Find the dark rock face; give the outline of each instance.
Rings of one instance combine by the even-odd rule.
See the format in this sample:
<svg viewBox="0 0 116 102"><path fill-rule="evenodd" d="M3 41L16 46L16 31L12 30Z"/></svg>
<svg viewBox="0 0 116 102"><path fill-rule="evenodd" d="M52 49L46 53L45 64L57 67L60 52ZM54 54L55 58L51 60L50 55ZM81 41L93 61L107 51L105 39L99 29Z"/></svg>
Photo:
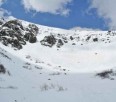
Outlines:
<svg viewBox="0 0 116 102"><path fill-rule="evenodd" d="M3 23L2 19L1 21L0 19L0 25L4 24Z"/></svg>
<svg viewBox="0 0 116 102"><path fill-rule="evenodd" d="M29 24L27 29L28 31L34 33L32 34L37 34L39 30L37 26L33 24Z"/></svg>
<svg viewBox="0 0 116 102"><path fill-rule="evenodd" d="M22 48L22 44L23 44L27 43L23 40L23 33L22 35L21 30L23 30L23 26L22 26L21 22L20 22L17 20L11 20L13 21L9 21L4 24L3 25L1 30L0 31L0 39L3 41L1 41L5 46L12 45L10 46L14 47L18 49L21 49Z"/></svg>
<svg viewBox="0 0 116 102"><path fill-rule="evenodd" d="M30 36L29 41L31 43L35 43L37 40L38 39L34 36Z"/></svg>
<svg viewBox="0 0 116 102"><path fill-rule="evenodd" d="M98 38L94 38L93 41L96 42L98 41Z"/></svg>
<svg viewBox="0 0 116 102"><path fill-rule="evenodd" d="M40 41L41 44L47 46L52 47L56 42L56 38L52 35L48 36L45 36L43 40Z"/></svg>
<svg viewBox="0 0 116 102"><path fill-rule="evenodd" d="M0 65L0 73L1 73L5 74L6 72L6 71L5 67L1 64Z"/></svg>
<svg viewBox="0 0 116 102"><path fill-rule="evenodd" d="M4 26L1 27L7 27L14 30L20 30L20 29L24 30L23 26L22 25L21 21L17 20L13 20L9 21L2 25Z"/></svg>
<svg viewBox="0 0 116 102"><path fill-rule="evenodd" d="M13 42L12 46L17 48L18 49L22 49L22 46L18 40L13 40Z"/></svg>
<svg viewBox="0 0 116 102"><path fill-rule="evenodd" d="M86 41L89 41L91 37L92 36L88 36L86 39Z"/></svg>
<svg viewBox="0 0 116 102"><path fill-rule="evenodd" d="M58 49L59 48L64 45L62 40L60 39L59 38L57 45Z"/></svg>
<svg viewBox="0 0 116 102"><path fill-rule="evenodd" d="M23 45L26 45L26 41L29 41L31 43L35 43L37 40L36 36L37 36L38 31L39 31L37 26L33 24L29 24L27 28L26 28L23 26L21 21L17 20L12 20L7 22L6 22L3 24L2 25L0 31L0 42L1 42L6 46L10 45L15 48L20 49L22 49Z"/></svg>
<svg viewBox="0 0 116 102"><path fill-rule="evenodd" d="M30 35L30 33L26 33L24 36L24 39L27 41L29 41Z"/></svg>
<svg viewBox="0 0 116 102"><path fill-rule="evenodd" d="M9 28L5 29L2 29L0 32L0 40L5 46L12 45L10 46L14 47L18 49L21 49L22 48L22 44L27 43L23 40L23 36L18 33L18 32L11 29L7 29ZM19 34L19 35L18 36L18 34Z"/></svg>
<svg viewBox="0 0 116 102"><path fill-rule="evenodd" d="M30 42L31 43L35 43L37 40L36 36L39 31L38 27L37 26L33 24L29 24L28 27L29 28L26 28L27 33L24 35L25 40Z"/></svg>
<svg viewBox="0 0 116 102"><path fill-rule="evenodd" d="M70 38L72 41L74 39L71 35Z"/></svg>
<svg viewBox="0 0 116 102"><path fill-rule="evenodd" d="M36 34L30 33L26 33L24 36L24 38L25 40L30 42L31 43L36 43L37 39L35 35Z"/></svg>

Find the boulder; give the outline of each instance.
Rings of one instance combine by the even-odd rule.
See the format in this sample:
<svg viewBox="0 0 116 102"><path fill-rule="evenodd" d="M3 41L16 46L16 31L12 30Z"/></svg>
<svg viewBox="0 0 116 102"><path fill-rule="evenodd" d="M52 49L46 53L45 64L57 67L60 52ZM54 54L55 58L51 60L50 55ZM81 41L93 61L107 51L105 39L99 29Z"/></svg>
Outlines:
<svg viewBox="0 0 116 102"><path fill-rule="evenodd" d="M34 24L29 24L27 30L28 31L34 34L34 35L38 35L37 34L39 30L38 27Z"/></svg>
<svg viewBox="0 0 116 102"><path fill-rule="evenodd" d="M56 38L52 35L48 36L45 36L43 40L40 41L40 42L42 45L52 47L56 42Z"/></svg>
<svg viewBox="0 0 116 102"><path fill-rule="evenodd" d="M57 45L58 49L59 48L64 45L62 40L60 39L59 38Z"/></svg>
<svg viewBox="0 0 116 102"><path fill-rule="evenodd" d="M32 33L26 33L24 36L24 38L25 40L30 42L31 43L35 43L37 40L36 36Z"/></svg>
<svg viewBox="0 0 116 102"><path fill-rule="evenodd" d="M75 40L74 39L71 35L70 38L71 40Z"/></svg>
<svg viewBox="0 0 116 102"><path fill-rule="evenodd" d="M30 36L29 38L29 42L32 43L36 43L37 42L37 38L34 36Z"/></svg>
<svg viewBox="0 0 116 102"><path fill-rule="evenodd" d="M1 64L0 65L0 73L1 73L5 74L6 72L6 71L5 67Z"/></svg>
<svg viewBox="0 0 116 102"><path fill-rule="evenodd" d="M98 38L93 38L93 41L96 42L98 41Z"/></svg>

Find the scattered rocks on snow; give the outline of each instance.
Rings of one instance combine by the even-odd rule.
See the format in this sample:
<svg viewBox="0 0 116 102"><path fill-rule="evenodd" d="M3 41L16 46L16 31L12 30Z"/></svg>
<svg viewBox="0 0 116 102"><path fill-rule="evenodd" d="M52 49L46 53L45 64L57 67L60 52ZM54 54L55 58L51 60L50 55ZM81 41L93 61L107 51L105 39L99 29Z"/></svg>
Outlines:
<svg viewBox="0 0 116 102"><path fill-rule="evenodd" d="M26 27L23 25L21 21L16 19L17 20L13 20L7 21L1 19L0 22L0 42L6 46L10 46L9 45L16 49L22 49L24 44L25 46L26 44L26 42L35 43L37 42L37 37L36 37L39 32L39 28L34 24L30 24ZM78 46L78 42L79 42L83 43L80 45L86 44L86 41L88 44L89 40L91 42L98 42L111 43L112 39L112 37L116 36L116 32L112 31L106 31L108 32L101 34L103 33L95 34L88 34L81 37L81 34L79 37L79 34L75 33L71 35L65 34L62 33L62 34L51 32L50 33L51 35L46 36L40 41L41 45L52 47L55 45L57 46L55 47L61 48L64 44L69 43L73 45L77 44ZM49 28L48 31L45 31L49 33Z"/></svg>

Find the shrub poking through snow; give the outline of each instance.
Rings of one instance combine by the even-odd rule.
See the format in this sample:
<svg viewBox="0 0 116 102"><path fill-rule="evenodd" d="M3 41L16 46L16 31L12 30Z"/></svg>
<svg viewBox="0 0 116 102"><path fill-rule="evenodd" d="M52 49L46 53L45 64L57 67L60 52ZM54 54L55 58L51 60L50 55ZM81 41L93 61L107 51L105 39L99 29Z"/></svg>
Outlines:
<svg viewBox="0 0 116 102"><path fill-rule="evenodd" d="M41 91L44 91L53 90L53 89L60 92L61 91L66 91L68 89L63 87L64 86L59 85L55 84L57 85L50 83L52 84L44 84L41 86L40 87Z"/></svg>
<svg viewBox="0 0 116 102"><path fill-rule="evenodd" d="M115 73L112 69L110 70L106 70L102 72L96 74L96 76L98 76L102 78L103 79L107 78L110 79L115 79L110 77L112 76L116 76L116 71Z"/></svg>

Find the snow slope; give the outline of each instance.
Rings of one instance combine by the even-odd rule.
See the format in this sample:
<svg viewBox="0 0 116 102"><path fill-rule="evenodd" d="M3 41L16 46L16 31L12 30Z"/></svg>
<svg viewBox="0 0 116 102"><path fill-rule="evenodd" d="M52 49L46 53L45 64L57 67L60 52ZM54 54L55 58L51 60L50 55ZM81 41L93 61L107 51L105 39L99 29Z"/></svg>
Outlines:
<svg viewBox="0 0 116 102"><path fill-rule="evenodd" d="M0 42L0 64L3 64L6 69L7 70L5 74L0 73L0 102L116 102L116 81L114 75L114 80L107 79L102 79L94 75L99 72L110 69L116 70L116 31L109 32L105 31L81 31L67 30L37 25L39 29L39 32L37 36L37 42L32 44L28 42L21 50L15 50L11 47L5 46ZM41 45L40 41L46 36L53 34L56 38L61 39L66 38L69 43L64 43L63 47L57 48L56 44L52 47ZM22 21L23 26L27 27L30 22ZM98 41L93 41L96 37ZM88 41L88 36L91 36ZM72 35L73 39L70 39Z"/></svg>

